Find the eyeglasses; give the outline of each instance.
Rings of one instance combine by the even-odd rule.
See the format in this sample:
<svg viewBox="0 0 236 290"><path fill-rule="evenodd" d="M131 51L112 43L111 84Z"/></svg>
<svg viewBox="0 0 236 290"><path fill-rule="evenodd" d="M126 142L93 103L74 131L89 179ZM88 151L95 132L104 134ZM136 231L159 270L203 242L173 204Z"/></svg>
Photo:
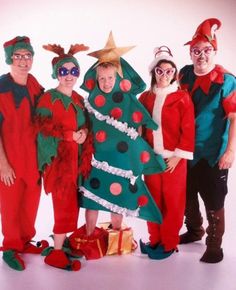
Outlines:
<svg viewBox="0 0 236 290"><path fill-rule="evenodd" d="M58 75L62 77L66 76L70 74L75 77L78 77L80 73L79 67L74 67L70 69L68 69L64 67L60 67L58 70Z"/></svg>
<svg viewBox="0 0 236 290"><path fill-rule="evenodd" d="M167 77L172 77L174 74L176 70L176 69L172 67L172 68L165 69L165 70L159 67L157 67L156 66L155 71L156 76L159 76L160 77L164 75Z"/></svg>
<svg viewBox="0 0 236 290"><path fill-rule="evenodd" d="M19 60L19 61L23 59L23 60L27 61L28 60L32 60L33 57L32 54L28 53L29 54L22 54L14 53L11 58L15 60Z"/></svg>
<svg viewBox="0 0 236 290"><path fill-rule="evenodd" d="M202 55L203 52L205 54L203 55L209 56L213 51L214 50L212 46L206 46L208 47L203 47L205 48L201 49L195 47L191 49L191 53L196 57L198 57Z"/></svg>

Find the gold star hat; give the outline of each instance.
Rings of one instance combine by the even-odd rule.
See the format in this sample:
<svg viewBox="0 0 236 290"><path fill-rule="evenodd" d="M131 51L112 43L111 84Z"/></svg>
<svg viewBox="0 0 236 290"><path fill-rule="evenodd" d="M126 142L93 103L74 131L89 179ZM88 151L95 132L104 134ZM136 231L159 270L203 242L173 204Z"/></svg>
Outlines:
<svg viewBox="0 0 236 290"><path fill-rule="evenodd" d="M134 48L134 46L122 47L117 47L114 41L113 35L111 31L110 33L107 42L104 48L100 50L95 51L88 54L89 55L98 59L98 61L97 65L104 63L110 63L114 64L117 68L117 71L122 78L123 76L120 60L120 57L127 52L133 48Z"/></svg>
<svg viewBox="0 0 236 290"><path fill-rule="evenodd" d="M120 87L127 92L129 91L130 93L137 94L141 92L145 89L146 85L141 78L137 73L121 56L131 50L135 46L117 47L114 40L112 32L110 32L108 39L104 48L90 53L87 55L94 57L98 59L96 63L87 71L85 75L83 85L82 83L81 88L88 92L90 92L95 88L96 84L96 67L103 63L110 63L114 65L117 69L117 81L120 82Z"/></svg>

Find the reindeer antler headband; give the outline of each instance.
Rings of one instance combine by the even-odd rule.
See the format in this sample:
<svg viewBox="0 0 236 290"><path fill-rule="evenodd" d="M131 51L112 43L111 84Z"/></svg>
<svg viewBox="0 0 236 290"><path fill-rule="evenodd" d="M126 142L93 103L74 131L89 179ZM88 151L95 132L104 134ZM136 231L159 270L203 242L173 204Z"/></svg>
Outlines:
<svg viewBox="0 0 236 290"><path fill-rule="evenodd" d="M52 76L53 78L57 78L57 74L58 68L67 62L73 62L78 68L79 66L79 64L77 60L73 55L81 51L85 51L89 49L89 47L84 45L85 44L77 44L71 45L68 52L66 53L65 54L64 48L59 45L55 44L49 44L47 45L43 45L43 48L46 50L53 52L58 55L52 59L53 72Z"/></svg>

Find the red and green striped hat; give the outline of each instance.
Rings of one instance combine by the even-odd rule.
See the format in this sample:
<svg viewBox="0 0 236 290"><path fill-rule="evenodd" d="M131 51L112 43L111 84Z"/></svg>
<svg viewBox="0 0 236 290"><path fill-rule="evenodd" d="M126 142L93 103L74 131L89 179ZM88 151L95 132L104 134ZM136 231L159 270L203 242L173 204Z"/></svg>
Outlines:
<svg viewBox="0 0 236 290"><path fill-rule="evenodd" d="M30 42L30 38L26 36L18 36L14 38L6 42L5 42L3 46L5 51L5 55L6 59L5 60L7 64L12 64L12 56L15 51L21 49L26 49L34 55L34 51L32 46Z"/></svg>

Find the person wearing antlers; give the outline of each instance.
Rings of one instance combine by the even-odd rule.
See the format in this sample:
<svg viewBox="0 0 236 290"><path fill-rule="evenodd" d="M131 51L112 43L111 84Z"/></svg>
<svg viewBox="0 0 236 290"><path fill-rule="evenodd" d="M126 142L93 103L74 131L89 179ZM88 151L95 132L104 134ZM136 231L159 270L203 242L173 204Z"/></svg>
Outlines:
<svg viewBox="0 0 236 290"><path fill-rule="evenodd" d="M81 176L86 177L90 168L90 160L92 149L91 137L87 125L82 96L75 92L73 88L80 74L80 69L79 64L74 54L78 52L88 50L88 47L81 44L71 45L67 54L60 45L49 45L43 45L44 49L55 53L59 56L54 57L52 61L52 66L53 70L52 77L58 80L58 86L45 92L41 97L37 106L38 144L38 155L39 169L43 174L45 192L52 194L53 207L54 211L54 248L51 248L44 260L47 265L77 272L81 266L79 260L70 261L67 255L63 250L63 244L66 238L66 233L74 231L77 227L77 223L79 210L77 196L77 188Z"/></svg>

